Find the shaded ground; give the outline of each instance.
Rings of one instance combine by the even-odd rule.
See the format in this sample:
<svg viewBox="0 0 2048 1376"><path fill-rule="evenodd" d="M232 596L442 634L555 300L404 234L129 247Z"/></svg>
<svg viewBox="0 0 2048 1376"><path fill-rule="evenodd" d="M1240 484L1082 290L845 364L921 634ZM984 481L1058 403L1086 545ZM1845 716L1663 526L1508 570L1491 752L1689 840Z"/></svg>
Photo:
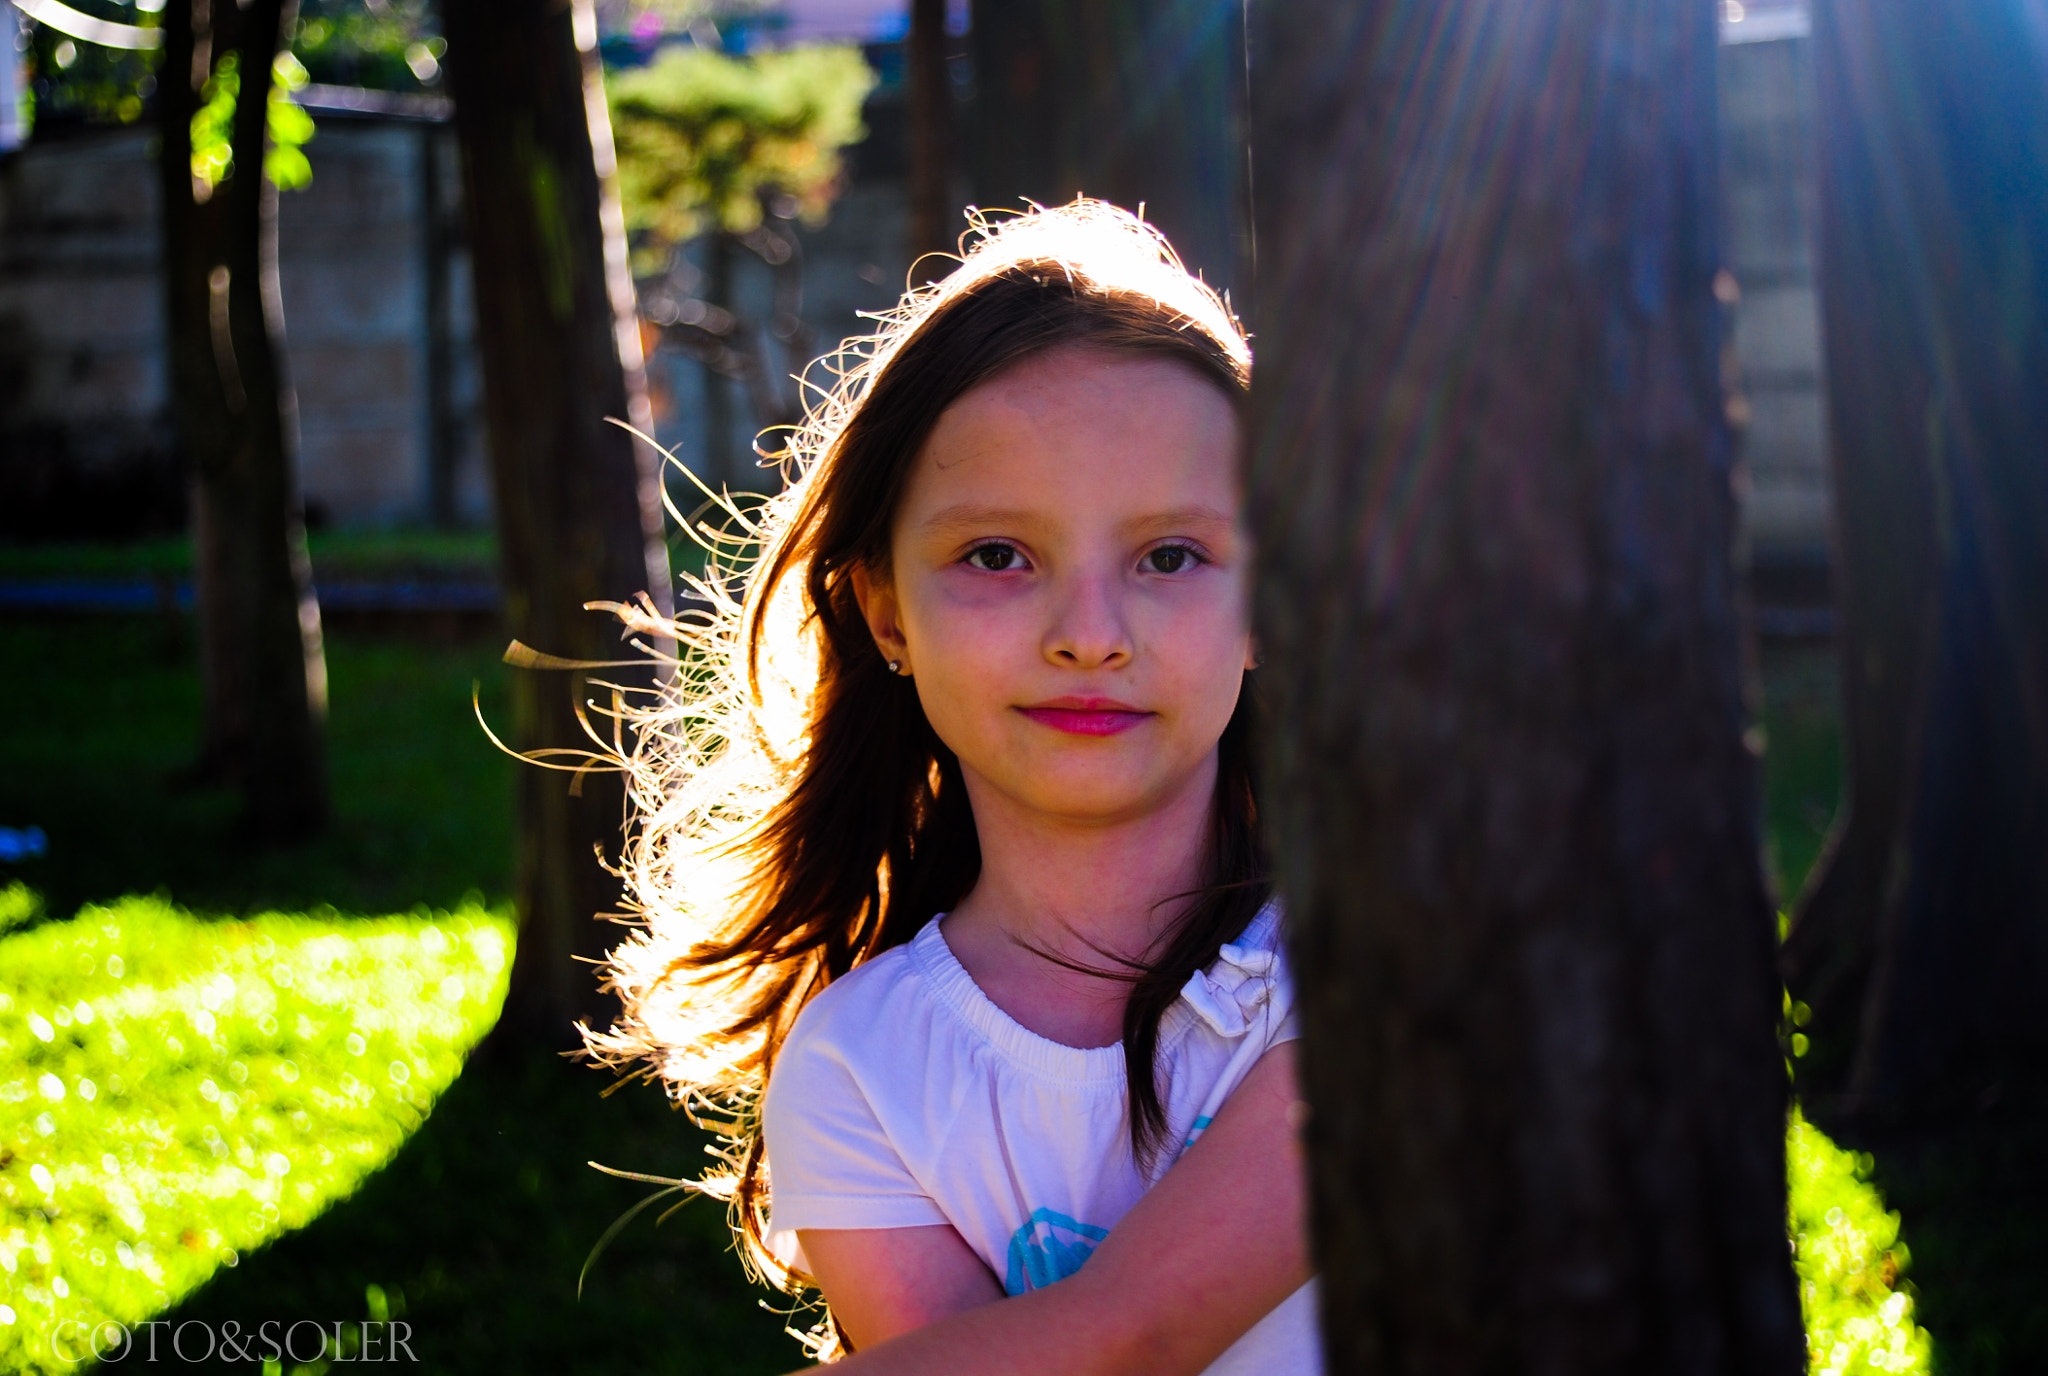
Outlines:
<svg viewBox="0 0 2048 1376"><path fill-rule="evenodd" d="M673 1373L702 1376L786 1371L802 1364L801 1352L743 1275L717 1203L697 1199L657 1228L650 1209L631 1224L595 1264L578 1300L577 1275L591 1246L613 1220L654 1188L605 1176L583 1164L588 1160L654 1174L696 1174L703 1166L702 1139L651 1090L640 1086L599 1101L600 1077L588 1070L540 1060L510 1069L471 1064L393 1161L357 1194L310 1225L216 1277L165 1319L239 1320L246 1329L268 1318L366 1319L382 1311L411 1325L418 1372Z"/></svg>
<svg viewBox="0 0 2048 1376"><path fill-rule="evenodd" d="M224 788L189 788L177 781L198 750L200 699L191 640L178 623L134 616L0 622L0 826L42 826L49 853L7 871L42 892L50 916L67 916L82 903L165 889L183 907L240 914L262 909L388 912L423 904L452 908L470 891L493 903L509 899L511 872L510 762L489 743L470 712L471 685L480 682L487 716L505 699L496 638L443 644L331 632L328 638L331 709L328 740L336 822L326 835L308 845L255 851L236 839L236 797Z"/></svg>

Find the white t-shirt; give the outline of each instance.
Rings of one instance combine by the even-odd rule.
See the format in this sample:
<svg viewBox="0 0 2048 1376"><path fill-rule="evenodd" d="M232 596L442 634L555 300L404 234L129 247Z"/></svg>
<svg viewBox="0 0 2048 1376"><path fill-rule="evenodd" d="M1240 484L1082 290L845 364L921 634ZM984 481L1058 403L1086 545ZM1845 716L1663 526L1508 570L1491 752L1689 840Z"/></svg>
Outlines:
<svg viewBox="0 0 2048 1376"><path fill-rule="evenodd" d="M1123 1046L1082 1049L1059 1044L1023 1028L989 1000L950 951L936 917L910 942L881 954L832 984L803 1009L777 1057L761 1110L771 1186L770 1249L787 1263L803 1266L799 1229L867 1229L951 1224L1014 1296L1071 1275L1180 1152L1196 1138L1267 1048L1296 1037L1291 988L1279 951L1278 909L1268 906L1207 970L1197 973L1161 1019L1156 1065L1170 1141L1149 1179L1137 1166L1129 1146ZM1313 1279L1266 1316L1207 1369L1211 1375L1312 1376L1321 1372Z"/></svg>

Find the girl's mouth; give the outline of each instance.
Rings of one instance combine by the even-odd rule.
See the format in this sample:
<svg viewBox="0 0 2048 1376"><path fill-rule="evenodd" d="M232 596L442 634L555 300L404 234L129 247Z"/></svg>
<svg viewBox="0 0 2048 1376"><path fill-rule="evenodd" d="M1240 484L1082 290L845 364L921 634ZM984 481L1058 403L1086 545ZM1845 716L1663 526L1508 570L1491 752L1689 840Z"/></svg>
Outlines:
<svg viewBox="0 0 2048 1376"><path fill-rule="evenodd" d="M1031 720L1069 734L1100 737L1116 735L1133 728L1155 714L1111 699L1073 697L1056 699L1045 703L1016 709Z"/></svg>

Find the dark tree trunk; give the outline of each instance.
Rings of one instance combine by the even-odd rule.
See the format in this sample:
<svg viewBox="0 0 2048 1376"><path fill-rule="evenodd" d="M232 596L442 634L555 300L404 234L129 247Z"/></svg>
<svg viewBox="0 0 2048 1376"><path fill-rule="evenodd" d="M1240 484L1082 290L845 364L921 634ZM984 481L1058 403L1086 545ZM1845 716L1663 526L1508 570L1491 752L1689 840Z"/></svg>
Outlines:
<svg viewBox="0 0 2048 1376"><path fill-rule="evenodd" d="M1778 1046L1773 924L1761 873L1757 765L1745 745L1728 435L1717 376L1714 5L1643 0L1260 1L1250 27L1260 263L1250 504L1262 564L1257 609L1271 722L1266 783L1301 989L1314 1220L1333 1373L1796 1373L1806 1348L1785 1239L1785 1070Z"/></svg>
<svg viewBox="0 0 2048 1376"><path fill-rule="evenodd" d="M2015 1371L2048 1365L2048 1271L2037 1236L2048 1216L2048 1189L2036 1177L2048 1126L2048 754L2048 37L2042 5L2025 0L1831 1L1815 13L1822 284L1830 395L1849 787L1843 822L1799 910L1785 954L1791 991L1812 1007L1813 1050L1800 1066L1800 1088L1825 1126L1877 1153L1882 1180L1903 1211L1932 1330L1953 1363L1992 1359Z"/></svg>
<svg viewBox="0 0 2048 1376"><path fill-rule="evenodd" d="M1144 213L1167 234L1187 265L1218 287L1231 284L1245 258L1242 7L1236 0L1007 0L975 6L971 42L977 89L972 175L975 195L985 208L1017 208L1025 198L1050 205L1086 193Z"/></svg>
<svg viewBox="0 0 2048 1376"><path fill-rule="evenodd" d="M288 0L251 0L245 5L173 0L164 16L166 50L159 90L161 179L172 387L191 459L193 528L205 702L200 776L231 780L242 792L248 831L265 839L291 839L319 829L328 814L323 733L326 687L318 608L312 590L296 476L297 408L286 370L276 255L276 191L263 171L272 62L288 38L294 7ZM202 88L223 57L237 56L241 82L233 119L232 172L207 195L191 175L191 124Z"/></svg>
<svg viewBox="0 0 2048 1376"><path fill-rule="evenodd" d="M517 639L542 652L581 661L622 658L618 623L585 603L628 600L645 591L667 609L668 576L655 457L606 418L627 419L651 432L612 164L612 146L595 53L595 21L588 0L445 0L443 13L465 184L509 630ZM499 1040L573 1045L572 1020L606 1016L587 957L601 957L614 936L598 918L617 909L619 887L597 856L617 857L624 802L617 775L592 772L573 790L563 774L530 767L519 770L518 946ZM584 677L528 672L513 677L516 746L529 751L589 746L573 710L594 691ZM633 671L610 670L598 677L634 683Z"/></svg>
<svg viewBox="0 0 2048 1376"><path fill-rule="evenodd" d="M952 101L947 71L946 32L946 0L911 0L908 68L910 167L910 251L912 258L953 252L964 226L959 207L953 204L952 131ZM936 259L918 274L926 281L943 275L944 261Z"/></svg>
<svg viewBox="0 0 2048 1376"><path fill-rule="evenodd" d="M721 228L712 228L705 237L704 300L717 310L712 319L723 324L723 333L717 337L716 362L707 362L704 371L704 467L714 486L743 487L733 434L735 419L732 372L739 366L736 345L741 344L735 310L733 237Z"/></svg>
<svg viewBox="0 0 2048 1376"><path fill-rule="evenodd" d="M446 130L437 124L423 124L419 131L425 313L426 353L425 382L428 416L429 518L436 527L451 528L459 524L456 464L461 447L462 422L454 403L455 352L451 262L459 239L459 204L449 195L451 166L447 157Z"/></svg>

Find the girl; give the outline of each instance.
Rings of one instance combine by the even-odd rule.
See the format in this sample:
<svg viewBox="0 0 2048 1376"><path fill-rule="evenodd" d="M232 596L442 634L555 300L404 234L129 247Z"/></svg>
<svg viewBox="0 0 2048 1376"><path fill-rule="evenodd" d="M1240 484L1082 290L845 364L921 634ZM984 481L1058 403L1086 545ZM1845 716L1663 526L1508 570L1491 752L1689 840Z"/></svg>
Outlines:
<svg viewBox="0 0 2048 1376"><path fill-rule="evenodd" d="M1104 204L1082 201L988 225L955 273L894 311L791 442L796 481L750 522L759 557L744 581L715 566L699 590L711 611L681 629L686 668L639 722L630 768L637 816L623 867L643 925L613 955L608 978L627 1010L591 1047L616 1065L645 1058L698 1118L727 1134L725 1171L698 1184L730 1198L744 1254L775 1283L819 1285L830 1308L816 1349L878 1372L1309 1372L1319 1369L1304 1229L1289 1004L1251 774L1247 549L1234 471L1250 352L1227 309L1142 221Z"/></svg>

